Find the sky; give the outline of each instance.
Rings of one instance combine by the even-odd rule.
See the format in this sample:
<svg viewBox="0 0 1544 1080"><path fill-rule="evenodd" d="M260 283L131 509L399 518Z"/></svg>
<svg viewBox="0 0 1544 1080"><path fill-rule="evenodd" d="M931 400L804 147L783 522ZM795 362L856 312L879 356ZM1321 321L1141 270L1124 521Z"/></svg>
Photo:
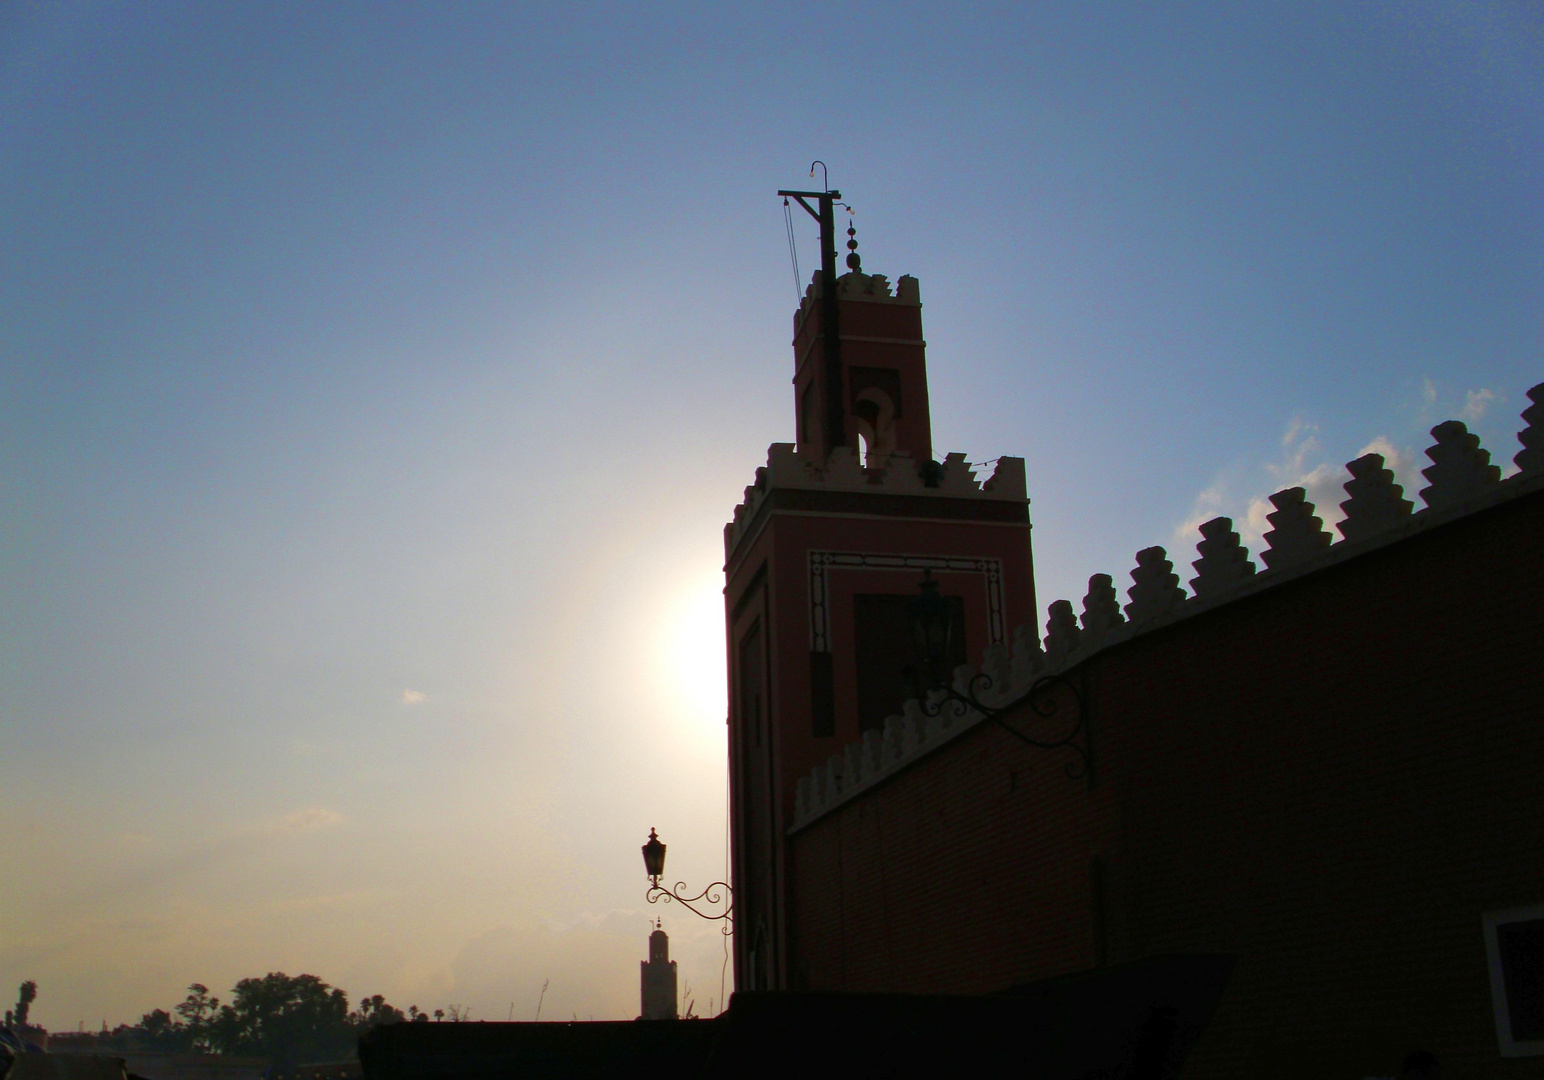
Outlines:
<svg viewBox="0 0 1544 1080"><path fill-rule="evenodd" d="M793 441L791 319L798 294L776 189L803 186L817 157L852 207L866 271L921 279L936 454L1026 457L1040 602L1081 598L1094 572L1127 585L1137 549L1164 544L1187 579L1197 523L1228 514L1257 554L1268 493L1301 482L1333 523L1346 460L1383 451L1413 496L1432 424L1462 417L1509 471L1528 389L1544 377L1544 9L1535 3L921 4L142 4L0 2L0 836L0 988L38 980L34 1018L54 1030L131 1022L201 981L222 997L239 978L281 970L428 1009L456 1004L484 1019L633 1017L650 917L661 916L699 1014L721 1008L724 947L716 925L646 904L639 846L655 826L669 846L668 876L699 887L726 874L722 528L772 441ZM818 260L812 224L795 218L805 277Z"/></svg>

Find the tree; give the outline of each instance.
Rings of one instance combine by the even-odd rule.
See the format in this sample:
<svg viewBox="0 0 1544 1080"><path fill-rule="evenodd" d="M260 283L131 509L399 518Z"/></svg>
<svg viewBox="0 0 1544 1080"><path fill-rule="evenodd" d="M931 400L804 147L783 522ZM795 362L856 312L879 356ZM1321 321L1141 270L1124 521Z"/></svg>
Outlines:
<svg viewBox="0 0 1544 1080"><path fill-rule="evenodd" d="M186 1025L180 1024L165 1010L157 1009L143 1015L138 1026L140 1030L140 1041L150 1049L171 1052L186 1051L189 1047L191 1038Z"/></svg>
<svg viewBox="0 0 1544 1080"><path fill-rule="evenodd" d="M195 982L188 987L188 997L175 1008L182 1020L181 1027L185 1030L188 1049L206 1050L212 1047L212 1026L219 1013L220 1003L218 998L209 996L208 987Z"/></svg>
<svg viewBox="0 0 1544 1080"><path fill-rule="evenodd" d="M38 991L37 984L34 980L26 980L20 984L17 1006L14 1011L14 1021L16 1026L24 1028L28 1026L30 1006L36 999Z"/></svg>
<svg viewBox="0 0 1544 1080"><path fill-rule="evenodd" d="M217 1014L219 1006L219 999L210 997L207 986L195 982L187 988L189 992L187 998L175 1008L185 1024L194 1025L201 1023Z"/></svg>
<svg viewBox="0 0 1544 1080"><path fill-rule="evenodd" d="M160 1008L145 1014L134 1028L119 1029L135 1045L165 1051L197 1051L273 1058L281 1073L305 1062L317 1062L353 1056L358 1036L376 1025L429 1020L428 1014L412 1005L406 1014L378 994L362 998L356 1011L349 1012L347 995L312 975L291 976L272 972L264 977L241 980L233 990L230 1003L223 1005L202 983L189 984L187 998L175 1007L175 1016Z"/></svg>
<svg viewBox="0 0 1544 1080"><path fill-rule="evenodd" d="M264 977L243 979L235 986L231 1003L221 1006L210 1027L210 1043L222 1053L272 1057L285 1070L301 1062L330 1060L352 1054L355 1038L349 1015L347 995L312 975L290 976L277 971Z"/></svg>
<svg viewBox="0 0 1544 1080"><path fill-rule="evenodd" d="M385 1002L383 995L377 994L362 999L356 1012L349 1017L352 1026L365 1029L383 1024L403 1022L407 1019L403 1012ZM416 1005L413 1009L416 1015Z"/></svg>

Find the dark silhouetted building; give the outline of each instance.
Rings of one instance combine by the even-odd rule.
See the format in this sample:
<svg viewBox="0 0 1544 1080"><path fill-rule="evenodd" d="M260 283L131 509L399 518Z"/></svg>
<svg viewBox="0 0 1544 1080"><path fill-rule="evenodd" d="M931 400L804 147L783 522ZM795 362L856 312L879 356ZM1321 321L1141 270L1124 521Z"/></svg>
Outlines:
<svg viewBox="0 0 1544 1080"><path fill-rule="evenodd" d="M667 934L657 926L649 935L649 959L640 963L641 971L641 1020L673 1020L678 1018L677 963L669 959L669 943Z"/></svg>
<svg viewBox="0 0 1544 1080"><path fill-rule="evenodd" d="M1461 422L1436 426L1418 509L1376 453L1349 463L1338 537L1298 487L1273 494L1258 567L1228 518L1203 523L1188 590L1163 547L1138 551L1123 598L1114 575L1094 575L1080 607L1061 599L1037 616L1023 461L1002 457L984 482L959 453L936 460L930 437L918 283L850 273L838 281L846 434L839 444L823 439L817 287L808 292L794 321L796 444L774 444L725 532L737 986L742 989L984 995L1036 980L1175 954L1233 955L1233 978L1185 1067L1189 1077L1384 1075L1411 1050L1430 1050L1453 1075L1534 1077L1544 1046L1544 799L1544 386L1532 389L1514 475L1505 478ZM918 665L911 601L926 570L949 605L957 685L1004 714L919 706L908 682ZM1036 749L1004 728L1049 743L1076 731L1075 748Z"/></svg>

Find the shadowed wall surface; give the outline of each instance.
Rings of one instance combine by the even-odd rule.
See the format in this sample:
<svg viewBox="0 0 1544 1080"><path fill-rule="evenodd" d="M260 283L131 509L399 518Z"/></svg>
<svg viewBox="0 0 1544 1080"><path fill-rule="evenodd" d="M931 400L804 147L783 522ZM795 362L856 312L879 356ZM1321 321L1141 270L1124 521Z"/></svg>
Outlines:
<svg viewBox="0 0 1544 1080"><path fill-rule="evenodd" d="M1240 957L1233 981L1186 1075L1379 1075L1415 1047L1431 1048L1456 1075L1533 1076L1537 1060L1499 1058L1480 915L1544 900L1544 825L1537 812L1537 766L1544 752L1539 702L1544 492L1534 489L1517 498L1155 629L1094 655L1071 671L1093 727L1096 784L1065 777L1066 755L1028 749L992 725L980 725L798 830L790 839L791 950L796 977L813 989L987 992L1029 979L1172 951L1227 951Z"/></svg>

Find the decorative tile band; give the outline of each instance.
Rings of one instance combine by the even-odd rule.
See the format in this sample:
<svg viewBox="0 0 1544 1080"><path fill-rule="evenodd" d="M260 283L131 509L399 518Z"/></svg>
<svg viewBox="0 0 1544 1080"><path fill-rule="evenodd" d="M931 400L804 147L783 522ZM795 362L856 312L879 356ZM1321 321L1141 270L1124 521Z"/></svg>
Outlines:
<svg viewBox="0 0 1544 1080"><path fill-rule="evenodd" d="M829 652L831 631L828 579L831 572L837 570L862 570L901 571L917 574L926 570L984 574L989 613L989 640L992 645L1005 641L1001 560L996 559L952 556L833 552L810 550L808 559L810 648L812 652Z"/></svg>

